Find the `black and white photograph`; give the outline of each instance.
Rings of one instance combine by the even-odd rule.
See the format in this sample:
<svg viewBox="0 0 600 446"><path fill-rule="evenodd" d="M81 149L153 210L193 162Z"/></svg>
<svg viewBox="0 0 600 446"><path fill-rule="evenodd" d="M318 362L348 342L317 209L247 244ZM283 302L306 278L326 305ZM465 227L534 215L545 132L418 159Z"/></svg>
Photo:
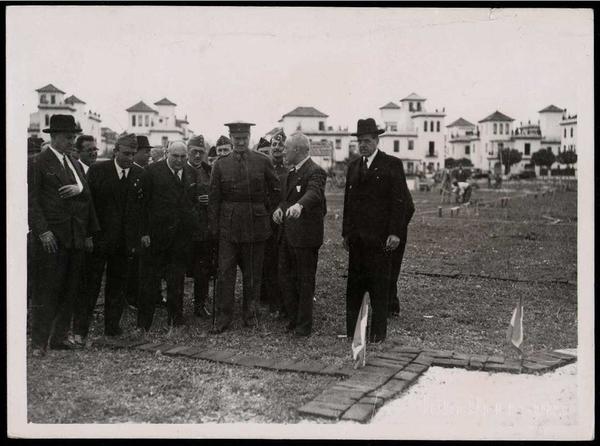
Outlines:
<svg viewBox="0 0 600 446"><path fill-rule="evenodd" d="M37 4L6 6L7 434L10 438L174 438L472 440L589 440L594 438L594 11L580 7L469 7L303 4L191 5Z"/></svg>

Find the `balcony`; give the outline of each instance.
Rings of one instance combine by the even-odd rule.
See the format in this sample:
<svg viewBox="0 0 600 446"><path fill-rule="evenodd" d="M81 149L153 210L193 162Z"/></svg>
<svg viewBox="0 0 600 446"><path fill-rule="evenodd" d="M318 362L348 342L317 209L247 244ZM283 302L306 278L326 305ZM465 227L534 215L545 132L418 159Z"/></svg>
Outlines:
<svg viewBox="0 0 600 446"><path fill-rule="evenodd" d="M428 158L436 158L438 157L438 153L437 151L433 151L433 152L430 151L426 153L425 157Z"/></svg>

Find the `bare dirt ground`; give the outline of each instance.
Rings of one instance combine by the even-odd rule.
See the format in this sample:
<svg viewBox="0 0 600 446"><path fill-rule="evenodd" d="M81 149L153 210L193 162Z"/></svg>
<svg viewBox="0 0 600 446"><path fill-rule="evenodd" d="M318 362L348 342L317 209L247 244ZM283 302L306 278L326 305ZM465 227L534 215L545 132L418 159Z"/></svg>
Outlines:
<svg viewBox="0 0 600 446"><path fill-rule="evenodd" d="M524 297L525 351L577 346L577 221L577 193L563 190L551 196L513 198L507 209L488 206L480 208L479 216L436 217L440 196L435 192L417 192L413 194L417 210L409 229L409 237L399 283L401 314L389 321L388 336L408 345L486 354L507 354L505 332L513 309L520 295ZM294 423L301 420L295 410L337 379L306 374L269 372L262 370L216 364L198 360L157 356L142 352L115 351L92 348L74 353L52 352L42 361L28 357L28 419L36 423L78 423L149 422L157 423L252 422ZM189 317L188 326L167 338L166 310L158 309L150 340L203 345L213 348L229 348L266 357L314 359L341 366L350 364L350 349L347 340L337 337L344 332L347 255L341 246L342 193L328 193L328 213L325 226L325 242L320 251L314 319L314 333L309 339L297 339L286 333L283 323L264 316L258 329L243 328L238 319L232 330L218 336L209 335L210 322L192 317L190 281L186 286L186 313ZM541 186L533 181L504 185L505 191L474 190L472 198L489 201L504 196L516 197ZM93 324L92 336L101 336L103 323L100 310ZM127 310L122 325L126 331L132 329L135 314ZM460 275L453 277L423 275L437 271L459 270ZM373 349L386 349L386 343Z"/></svg>

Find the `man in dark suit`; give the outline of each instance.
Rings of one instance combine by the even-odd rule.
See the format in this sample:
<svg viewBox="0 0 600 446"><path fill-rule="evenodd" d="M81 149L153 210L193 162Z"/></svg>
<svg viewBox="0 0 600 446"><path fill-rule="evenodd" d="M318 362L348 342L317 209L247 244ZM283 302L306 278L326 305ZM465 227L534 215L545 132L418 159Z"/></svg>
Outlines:
<svg viewBox="0 0 600 446"><path fill-rule="evenodd" d="M128 281L128 264L130 257L139 250L140 238L140 228L143 206L142 178L144 173L143 169L133 164L133 158L137 149L137 141L134 134L126 134L117 140L114 151L114 159L94 164L90 167L87 176L101 230L94 235L94 249L91 255L87 256L85 298L81 300L81 305L77 305L74 320L74 333L76 342L83 343L88 333L90 323L100 290L103 273L106 266L106 279L104 297L104 332L106 336L117 336L121 334L120 321L122 315Z"/></svg>
<svg viewBox="0 0 600 446"><path fill-rule="evenodd" d="M218 334L228 329L233 319L235 285L238 264L241 268L243 277L242 317L245 326L256 326L258 322L258 314L256 306L260 291L265 243L271 233L269 207L269 198L277 196L280 192L280 184L270 159L261 153L249 150L250 126L255 124L237 122L227 124L234 147L233 152L218 159L213 166L209 196L209 214L210 228L219 239L218 257L219 322L213 331Z"/></svg>
<svg viewBox="0 0 600 446"><path fill-rule="evenodd" d="M146 331L150 329L160 288L160 281L164 271L167 284L167 303L168 323L172 328L184 325L183 310L183 298L185 273L190 261L192 246L192 235L197 229L199 219L195 207L195 172L187 163L187 146L182 142L172 142L168 148L167 159L149 165L144 176L143 189L145 200L145 209L142 220L142 272L141 276L143 281L140 299L138 303L138 328Z"/></svg>
<svg viewBox="0 0 600 446"><path fill-rule="evenodd" d="M279 226L272 221L271 222L272 235L265 241L265 252L261 290L261 303L268 304L271 315L278 317L284 317L285 311L281 293L278 269L279 243ZM286 136L282 128L272 138L270 143L264 139L267 145L265 149L272 160L275 171L282 186L289 170L284 165L284 152ZM280 194L272 200L273 205L269 212L272 214L280 203L281 196Z"/></svg>
<svg viewBox="0 0 600 446"><path fill-rule="evenodd" d="M87 174L89 167L96 162L98 154L98 149L96 146L96 142L93 136L89 135L81 135L76 139L75 149L73 152L74 157L81 166L85 174Z"/></svg>
<svg viewBox="0 0 600 446"><path fill-rule="evenodd" d="M286 178L282 190L282 202L273 215L273 221L281 226L279 260L279 270L280 282L289 321L288 330L295 330L295 336L310 336L312 329L312 315L315 280L319 249L323 242L323 220L326 213L326 205L324 192L326 181L326 172L311 160L309 155L310 143L308 138L299 132L287 139L285 146L285 158L287 164L293 166Z"/></svg>
<svg viewBox="0 0 600 446"><path fill-rule="evenodd" d="M344 246L349 252L349 267L346 300L346 324L348 337L352 338L364 294L368 291L373 311L370 338L371 343L385 340L387 332L387 321L393 253L406 238L408 216L405 210L410 197L401 160L378 150L379 136L385 130L380 130L372 118L358 121L357 132L353 134L358 140L360 157L349 164L347 173L344 203L343 232Z"/></svg>
<svg viewBox="0 0 600 446"><path fill-rule="evenodd" d="M33 157L28 167L28 202L29 226L34 235L36 266L36 278L32 309L32 347L34 356L44 356L49 342L50 349L70 349L76 347L67 338L75 300L79 292L84 256L84 249L91 250L93 246L92 236L99 228L87 181L83 172L70 156L77 133L81 132L72 115L53 115L50 119L50 127L42 131L50 134L51 142L46 150Z"/></svg>
<svg viewBox="0 0 600 446"><path fill-rule="evenodd" d="M198 317L209 317L211 314L206 305L208 295L210 271L214 261L213 256L215 252L215 242L211 237L208 225L208 193L210 182L211 166L205 162L206 150L203 135L196 135L188 141L188 165L196 171L195 188L195 205L199 218L197 231L193 235L193 251L191 265L191 272L194 279L194 315Z"/></svg>

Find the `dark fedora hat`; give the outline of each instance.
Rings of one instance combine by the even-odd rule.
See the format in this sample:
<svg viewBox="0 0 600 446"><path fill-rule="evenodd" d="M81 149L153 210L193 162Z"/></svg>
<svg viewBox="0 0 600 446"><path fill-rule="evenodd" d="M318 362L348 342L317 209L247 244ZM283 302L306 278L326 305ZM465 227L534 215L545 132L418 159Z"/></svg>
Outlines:
<svg viewBox="0 0 600 446"><path fill-rule="evenodd" d="M69 115L55 114L50 117L50 127L42 130L45 133L81 133L82 129L78 127L73 116Z"/></svg>
<svg viewBox="0 0 600 446"><path fill-rule="evenodd" d="M152 149L152 147L149 143L148 139L146 136L138 135L136 136L137 142L137 148L139 152L139 150L148 149Z"/></svg>
<svg viewBox="0 0 600 446"><path fill-rule="evenodd" d="M350 135L354 136L358 136L362 135L367 134L379 135L384 133L386 131L383 129L379 129L374 119L372 118L365 119L359 119L357 125L357 132Z"/></svg>

